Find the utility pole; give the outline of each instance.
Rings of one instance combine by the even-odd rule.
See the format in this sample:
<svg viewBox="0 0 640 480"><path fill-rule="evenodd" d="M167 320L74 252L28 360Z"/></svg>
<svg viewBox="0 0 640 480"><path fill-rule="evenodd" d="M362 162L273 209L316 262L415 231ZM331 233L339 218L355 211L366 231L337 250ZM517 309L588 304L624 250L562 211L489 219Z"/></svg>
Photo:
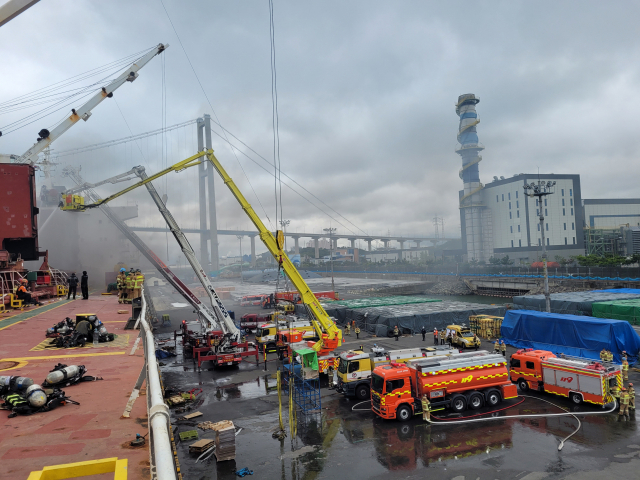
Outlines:
<svg viewBox="0 0 640 480"><path fill-rule="evenodd" d="M554 193L553 188L557 182L553 181L548 181L546 182L538 180L538 182L524 185L525 195L537 199L539 206L539 216L541 235L543 269L544 281L544 292L546 304L546 311L550 314L550 300L547 263L547 256L545 236L545 229L543 203L542 198Z"/></svg>
<svg viewBox="0 0 640 480"><path fill-rule="evenodd" d="M240 267L241 279L241 283L243 283L243 274L242 276L243 268L242 270L243 265L242 246L242 241L243 235L236 235L239 240L240 246Z"/></svg>
<svg viewBox="0 0 640 480"><path fill-rule="evenodd" d="M336 230L336 228L324 228L326 229L322 229L329 234L330 249L330 253L331 275L331 279L332 291L335 292L334 280L333 259L333 245L332 236L333 234Z"/></svg>

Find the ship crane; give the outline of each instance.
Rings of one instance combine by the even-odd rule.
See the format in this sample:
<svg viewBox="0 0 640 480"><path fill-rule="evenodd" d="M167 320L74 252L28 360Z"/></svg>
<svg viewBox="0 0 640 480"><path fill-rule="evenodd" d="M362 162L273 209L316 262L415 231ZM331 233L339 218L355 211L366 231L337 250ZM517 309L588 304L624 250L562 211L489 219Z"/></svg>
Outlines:
<svg viewBox="0 0 640 480"><path fill-rule="evenodd" d="M72 114L50 131L46 129L40 130L38 139L35 144L19 157L14 160L14 163L29 163L33 164L37 162L39 153L43 151L81 119L86 122L92 114L92 110L106 98L112 98L114 91L127 82L132 82L139 76L138 71L156 56L165 51L170 46L167 44L159 44L128 67L122 74L102 88L79 108L71 110Z"/></svg>

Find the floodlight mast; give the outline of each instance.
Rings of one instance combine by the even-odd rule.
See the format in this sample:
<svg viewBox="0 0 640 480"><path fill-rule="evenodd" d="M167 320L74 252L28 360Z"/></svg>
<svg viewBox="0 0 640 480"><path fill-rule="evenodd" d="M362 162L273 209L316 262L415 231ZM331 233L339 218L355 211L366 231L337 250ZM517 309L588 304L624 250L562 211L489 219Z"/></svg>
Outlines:
<svg viewBox="0 0 640 480"><path fill-rule="evenodd" d="M546 311L550 314L550 298L548 278L547 255L545 237L544 211L542 207L542 198L546 196L554 193L553 188L557 183L554 181L549 181L545 182L540 180L536 183L526 184L524 185L525 195L537 198L540 207L539 214L542 250L543 271L544 279L544 292L546 307Z"/></svg>

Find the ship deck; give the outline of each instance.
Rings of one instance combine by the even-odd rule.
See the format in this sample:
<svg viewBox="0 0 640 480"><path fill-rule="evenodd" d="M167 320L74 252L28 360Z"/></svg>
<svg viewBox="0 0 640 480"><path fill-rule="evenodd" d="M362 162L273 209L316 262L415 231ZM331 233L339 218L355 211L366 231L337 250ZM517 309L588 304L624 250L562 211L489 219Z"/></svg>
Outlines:
<svg viewBox="0 0 640 480"><path fill-rule="evenodd" d="M12 418L8 418L9 411L0 411L0 460L4 478L27 478L30 472L49 466L111 458L128 459L128 479L149 478L149 454L147 446L135 448L128 445L138 432L144 436L148 431L145 397L137 399L129 419L121 416L144 363L144 354L141 342L134 354L129 355L139 331L123 330L130 315L130 305L119 305L116 296L91 295L87 301L62 299L39 308L0 317L0 375L30 376L37 383L41 383L57 363L87 366L87 375L101 377L101 381L83 382L63 389L68 396L81 405L68 403L50 411ZM81 313L95 313L110 332L118 335L114 341L95 348L90 344L82 348L59 349L46 347L45 330L68 316L72 318ZM127 308L129 314L118 314L118 310Z"/></svg>

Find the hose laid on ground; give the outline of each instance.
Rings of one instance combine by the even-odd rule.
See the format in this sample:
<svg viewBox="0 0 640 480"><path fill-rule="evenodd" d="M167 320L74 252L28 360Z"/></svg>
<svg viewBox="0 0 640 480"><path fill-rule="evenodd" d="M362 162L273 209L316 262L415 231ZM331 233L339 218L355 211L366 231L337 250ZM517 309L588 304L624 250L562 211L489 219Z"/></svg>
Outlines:
<svg viewBox="0 0 640 480"><path fill-rule="evenodd" d="M360 402L356 404L352 407L352 411L371 411L371 408L365 409L357 409L357 410L354 408L363 403L371 402L371 400L367 400Z"/></svg>
<svg viewBox="0 0 640 480"><path fill-rule="evenodd" d="M574 413L569 412L563 408L549 401L539 397L535 397L524 395L520 395L523 397L538 399L550 404L564 411L566 413L548 414L537 414L515 415L510 415L499 417L495 417L467 420L431 422L434 424L440 423L455 424L478 422L494 420L498 420L522 418L549 417L562 416L573 416L578 422L578 428L572 433L561 441L558 447L558 450L562 450L565 441L567 440L577 433L581 427L581 422ZM612 408L609 410L597 412L576 412L580 415L598 415L607 414L613 412L617 406L617 402L614 400Z"/></svg>
<svg viewBox="0 0 640 480"><path fill-rule="evenodd" d="M565 442L579 431L581 427L581 422L576 415L599 415L611 413L617 408L617 403L614 399L612 408L609 410L594 412L581 412L573 413L543 398L524 395L520 395L519 397L531 398L543 401L554 406L566 413L546 414L507 415L505 416L463 420L457 420L439 419L431 424L457 424L496 420L523 418L548 417L561 416L573 416L578 422L578 428L568 436L562 439L558 447L559 452L563 447ZM477 415L487 415L508 409L518 405L523 402L518 403L495 411ZM366 400L356 404L352 407L352 411L363 411L371 409L356 409L357 406L372 400ZM423 424L424 427L430 424ZM434 416L433 418L439 418Z"/></svg>

